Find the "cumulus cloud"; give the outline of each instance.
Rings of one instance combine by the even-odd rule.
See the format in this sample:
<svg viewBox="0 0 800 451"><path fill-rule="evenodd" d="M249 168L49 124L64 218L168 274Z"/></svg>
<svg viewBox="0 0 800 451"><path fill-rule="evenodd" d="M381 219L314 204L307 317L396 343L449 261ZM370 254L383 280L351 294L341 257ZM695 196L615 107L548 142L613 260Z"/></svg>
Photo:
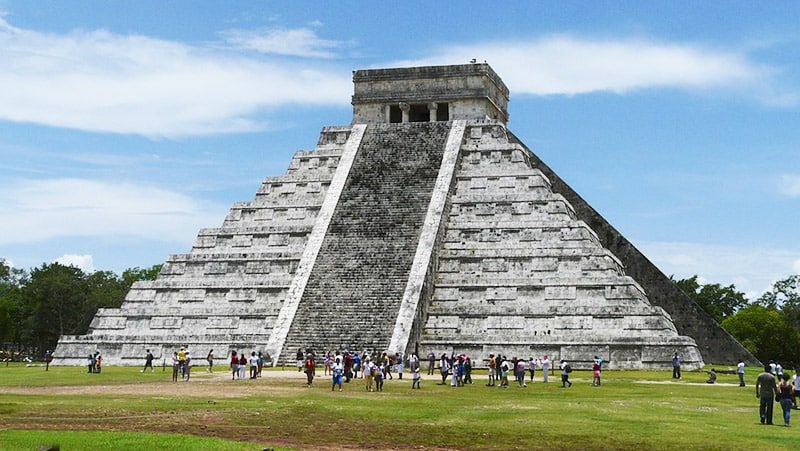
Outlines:
<svg viewBox="0 0 800 451"><path fill-rule="evenodd" d="M92 255L87 255L65 254L54 261L65 266L73 266L78 268L87 273L91 273L95 272Z"/></svg>
<svg viewBox="0 0 800 451"><path fill-rule="evenodd" d="M524 41L479 43L474 45L446 47L433 56L418 60L395 62L397 66L415 65L462 64L474 58L488 61L515 94L548 95L572 95L596 92L623 93L640 89L661 87L698 88L743 85L750 85L769 74L770 69L751 63L745 55L705 48L699 45L662 43L638 39L622 40L595 40L559 35Z"/></svg>
<svg viewBox="0 0 800 451"><path fill-rule="evenodd" d="M636 246L667 275L674 275L677 280L697 275L701 283L718 283L722 285L735 285L736 289L746 294L750 300L754 300L772 287L773 283L800 271L800 250L776 249L719 245L712 245L701 243L669 242L644 242Z"/></svg>
<svg viewBox="0 0 800 451"><path fill-rule="evenodd" d="M335 51L343 47L343 43L338 41L320 39L313 30L306 28L296 29L250 30L232 30L222 33L227 42L236 48L262 53L317 58L333 58L337 56ZM311 24L317 26L322 24Z"/></svg>
<svg viewBox="0 0 800 451"><path fill-rule="evenodd" d="M119 35L104 30L76 31L65 34L50 34L13 27L0 18L0 92L0 119L91 131L173 137L259 130L265 127L263 116L257 115L269 109L290 104L345 104L352 90L349 70L340 71L312 64L290 63L273 59L248 57L229 48L199 47L137 35ZM311 57L328 41L318 40L313 45L307 36L303 47ZM279 41L281 33L275 32L271 42Z"/></svg>
<svg viewBox="0 0 800 451"><path fill-rule="evenodd" d="M785 174L780 177L779 182L779 188L781 193L787 196L792 197L800 197L800 175L796 174Z"/></svg>
<svg viewBox="0 0 800 451"><path fill-rule="evenodd" d="M0 223L0 244L10 244L41 241L61 237L93 237L132 236L147 239L157 236L167 240L181 240L196 234L198 229L220 224L228 207L192 198L184 194L155 187L129 183L115 183L78 179L53 179L12 183L0 192L0 210L4 219Z"/></svg>

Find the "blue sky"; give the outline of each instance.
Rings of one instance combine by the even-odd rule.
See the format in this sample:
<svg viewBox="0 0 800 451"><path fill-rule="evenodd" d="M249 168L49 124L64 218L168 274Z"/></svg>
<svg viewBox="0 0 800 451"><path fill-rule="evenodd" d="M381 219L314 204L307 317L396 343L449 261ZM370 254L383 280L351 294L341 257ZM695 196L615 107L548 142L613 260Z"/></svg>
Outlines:
<svg viewBox="0 0 800 451"><path fill-rule="evenodd" d="M754 298L778 280L800 272L800 6L795 2L601 2L341 2L0 1L0 257L25 270L52 261L75 264L89 271L147 267L164 261L169 254L188 252L200 227L219 227L232 202L252 200L263 177L284 174L294 151L313 149L322 126L350 124L353 69L487 61L511 88L509 128L668 275L683 278L698 274L703 282L732 284Z"/></svg>

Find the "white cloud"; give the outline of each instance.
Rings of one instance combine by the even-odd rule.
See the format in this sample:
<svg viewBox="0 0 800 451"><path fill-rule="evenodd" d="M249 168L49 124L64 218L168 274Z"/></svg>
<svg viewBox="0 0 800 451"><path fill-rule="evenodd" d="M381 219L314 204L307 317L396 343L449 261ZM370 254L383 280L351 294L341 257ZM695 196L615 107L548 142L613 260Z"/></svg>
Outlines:
<svg viewBox="0 0 800 451"><path fill-rule="evenodd" d="M251 30L232 30L222 34L228 43L237 48L268 54L284 55L317 58L333 58L337 56L335 51L343 46L341 42L319 38L313 30L305 28L297 29ZM322 24L311 24L316 27Z"/></svg>
<svg viewBox="0 0 800 451"><path fill-rule="evenodd" d="M33 242L62 237L95 237L132 236L147 239L159 237L165 240L182 240L195 235L200 228L216 226L220 224L229 207L194 199L186 195L150 186L124 182L110 183L78 179L55 179L12 183L0 190L0 212L3 219L0 223L0 244Z"/></svg>
<svg viewBox="0 0 800 451"><path fill-rule="evenodd" d="M55 262L61 264L65 266L72 266L76 267L80 269L86 273L91 273L95 272L92 255L86 255L66 254L56 259Z"/></svg>
<svg viewBox="0 0 800 451"><path fill-rule="evenodd" d="M796 273L800 270L800 250L771 249L678 242L646 242L635 245L660 269L667 275L674 275L677 280L697 275L701 283L718 283L724 286L734 284L737 290L746 294L750 300L755 300L766 291L772 288L773 283Z"/></svg>
<svg viewBox="0 0 800 451"><path fill-rule="evenodd" d="M267 109L292 104L345 104L352 90L350 70L340 71L314 66L313 62L291 64L284 61L246 57L231 49L194 47L180 43L133 35L119 35L104 30L71 32L63 35L42 33L13 27L0 18L0 102L0 119L99 132L124 133L171 137L257 130L266 126L258 115Z"/></svg>
<svg viewBox="0 0 800 451"><path fill-rule="evenodd" d="M796 174L786 174L781 176L779 182L779 186L780 192L787 196L792 197L800 197L800 175Z"/></svg>
<svg viewBox="0 0 800 451"><path fill-rule="evenodd" d="M642 40L590 40L567 36L551 36L529 41L481 43L469 46L449 46L433 56L419 60L396 62L396 66L448 64L463 64L474 58L480 61L486 60L498 72L514 94L551 95L572 95L602 91L620 93L641 89L662 87L701 88L742 85L750 85L768 75L769 69L756 65L740 54L709 49L694 45L661 43Z"/></svg>

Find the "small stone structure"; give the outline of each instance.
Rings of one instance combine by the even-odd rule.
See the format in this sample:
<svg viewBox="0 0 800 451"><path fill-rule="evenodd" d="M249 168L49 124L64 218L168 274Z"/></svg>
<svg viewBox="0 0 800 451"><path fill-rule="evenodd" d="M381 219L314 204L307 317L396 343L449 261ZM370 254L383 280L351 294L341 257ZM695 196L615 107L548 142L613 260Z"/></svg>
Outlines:
<svg viewBox="0 0 800 451"><path fill-rule="evenodd" d="M80 365L89 353L99 349L109 364L140 364L146 348L165 358L184 345L193 350L196 360L213 348L218 358L230 351L264 350L278 363L293 361L296 349L409 352L466 353L481 363L492 353L509 356L565 358L577 366L588 365L594 355L602 356L610 368L670 367L672 354L678 351L686 368L699 368L706 362L725 363L744 358L753 364L758 361L683 293L507 129L508 88L487 64L464 65L354 71L353 124L323 129L315 150L296 153L285 176L265 178L253 201L234 204L221 227L201 230L190 253L170 256L156 281L135 283L121 308L99 310L87 335L62 337L55 352L55 363Z"/></svg>

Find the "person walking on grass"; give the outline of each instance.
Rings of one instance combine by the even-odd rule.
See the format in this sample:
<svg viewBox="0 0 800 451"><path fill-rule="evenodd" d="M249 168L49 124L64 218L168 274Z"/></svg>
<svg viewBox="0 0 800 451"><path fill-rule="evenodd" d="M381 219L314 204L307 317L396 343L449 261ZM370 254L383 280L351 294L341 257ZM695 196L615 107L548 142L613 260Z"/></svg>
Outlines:
<svg viewBox="0 0 800 451"><path fill-rule="evenodd" d="M412 389L420 389L420 383L421 379L420 370L419 366L417 366L414 371L413 376Z"/></svg>
<svg viewBox="0 0 800 451"><path fill-rule="evenodd" d="M774 401L779 393L776 382L775 376L771 373L771 369L770 365L766 365L763 372L757 377L756 388L756 395L760 400L759 412L761 424L773 425L773 408Z"/></svg>
<svg viewBox="0 0 800 451"><path fill-rule="evenodd" d="M794 409L798 409L797 401L797 397L800 392L800 368L796 368L795 370L795 374L793 378L794 386L794 391L795 395L794 402L794 406L793 404Z"/></svg>
<svg viewBox="0 0 800 451"><path fill-rule="evenodd" d="M741 358L738 362L737 367L737 372L739 379L739 387L745 387L744 373L745 371L745 365L742 359Z"/></svg>
<svg viewBox="0 0 800 451"><path fill-rule="evenodd" d="M232 380L235 380L239 373L239 359L237 353L237 351L231 351L231 355L230 366L232 374Z"/></svg>
<svg viewBox="0 0 800 451"><path fill-rule="evenodd" d="M140 373L144 373L148 368L148 366L151 370L151 374L153 371L153 366L152 364L154 357L152 353L148 348L146 351L146 361L144 367L140 372Z"/></svg>
<svg viewBox="0 0 800 451"><path fill-rule="evenodd" d="M560 362L562 389L568 384L570 388L572 386L572 382L569 381L569 375L572 371L571 367L566 360L562 359Z"/></svg>
<svg viewBox="0 0 800 451"><path fill-rule="evenodd" d="M535 372L536 368L536 361L533 356L532 358L531 356L528 366L529 373L530 379L530 383L534 383Z"/></svg>
<svg viewBox="0 0 800 451"><path fill-rule="evenodd" d="M440 369L442 381L439 385L446 385L446 381L448 376L448 374L450 367L446 353L443 353L440 360Z"/></svg>
<svg viewBox="0 0 800 451"><path fill-rule="evenodd" d="M342 386L343 366L341 362L341 356L336 356L336 358L331 366L332 382L332 386L331 391L333 391L338 384L339 391L342 392Z"/></svg>
<svg viewBox="0 0 800 451"><path fill-rule="evenodd" d="M790 424L791 410L796 401L794 387L791 381L788 372L782 374L781 378L782 380L778 386L778 390L780 394L779 399L783 413L784 421L784 425L789 428Z"/></svg>
<svg viewBox="0 0 800 451"><path fill-rule="evenodd" d="M213 364L214 358L213 349L211 349L207 355L207 359L208 365L206 372L211 373L213 373Z"/></svg>
<svg viewBox="0 0 800 451"><path fill-rule="evenodd" d="M681 379L681 360L679 354L675 352L672 359L673 373L672 378L675 379Z"/></svg>

